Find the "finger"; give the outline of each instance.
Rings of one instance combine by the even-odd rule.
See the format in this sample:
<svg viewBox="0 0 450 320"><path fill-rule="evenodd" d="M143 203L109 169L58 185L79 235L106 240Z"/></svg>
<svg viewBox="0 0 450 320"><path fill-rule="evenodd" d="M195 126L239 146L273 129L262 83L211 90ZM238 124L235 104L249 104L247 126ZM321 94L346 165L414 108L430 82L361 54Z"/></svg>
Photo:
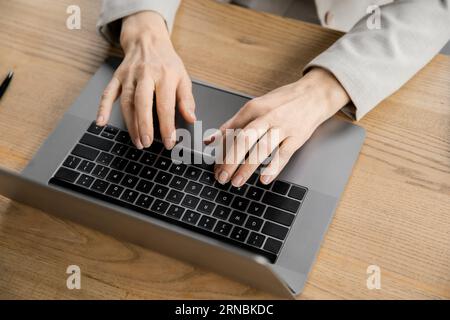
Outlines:
<svg viewBox="0 0 450 320"><path fill-rule="evenodd" d="M152 112L154 89L155 85L153 80L149 75L144 75L139 81L136 87L135 94L135 114L136 120L138 127L139 136L142 144L146 148L150 146L153 141L153 117Z"/></svg>
<svg viewBox="0 0 450 320"><path fill-rule="evenodd" d="M111 112L113 104L119 95L121 86L120 80L114 76L113 77L103 92L100 103L99 107L96 121L97 125L102 126L106 125L110 117Z"/></svg>
<svg viewBox="0 0 450 320"><path fill-rule="evenodd" d="M176 81L171 78L166 76L160 81L156 83L156 94L157 112L158 116L161 135L164 145L167 149L172 149L175 143L175 111L176 89Z"/></svg>
<svg viewBox="0 0 450 320"><path fill-rule="evenodd" d="M269 129L269 123L263 118L258 118L250 123L243 129L238 131L235 139L231 143L230 147L227 146L224 164L218 167L216 180L223 184L229 181L229 180L245 157L248 152L256 143Z"/></svg>
<svg viewBox="0 0 450 320"><path fill-rule="evenodd" d="M187 122L192 123L196 120L195 111L195 103L194 98L192 92L192 82L186 74L182 79L178 85L177 93L177 97L178 107L180 112L183 117Z"/></svg>
<svg viewBox="0 0 450 320"><path fill-rule="evenodd" d="M274 151L278 146L284 137L280 136L280 129L272 128L263 136L261 138L255 146L250 150L249 155L236 171L232 179L233 186L238 187L242 186L254 172Z"/></svg>
<svg viewBox="0 0 450 320"><path fill-rule="evenodd" d="M298 149L301 145L294 137L289 137L282 141L279 147L275 152L270 163L266 167L262 169L261 174L260 181L264 184L268 184L272 182L279 174L289 161L293 155Z"/></svg>
<svg viewBox="0 0 450 320"><path fill-rule="evenodd" d="M122 87L121 101L121 105L122 113L124 120L128 129L128 131L133 142L138 149L142 149L143 147L139 137L138 126L136 120L134 107L134 103L135 87L131 77L129 77L124 83Z"/></svg>

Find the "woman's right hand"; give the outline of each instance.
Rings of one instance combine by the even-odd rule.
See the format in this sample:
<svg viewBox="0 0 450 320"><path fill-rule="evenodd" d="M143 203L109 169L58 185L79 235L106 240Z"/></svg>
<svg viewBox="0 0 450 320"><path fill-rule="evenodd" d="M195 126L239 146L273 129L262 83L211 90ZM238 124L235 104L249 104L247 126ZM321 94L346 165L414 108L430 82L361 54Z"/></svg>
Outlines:
<svg viewBox="0 0 450 320"><path fill-rule="evenodd" d="M182 61L173 48L167 28L163 19L157 12L145 11L134 14L123 19L120 40L125 56L103 93L98 111L97 124L101 126L106 125L109 119L113 103L120 95L120 101L123 117L133 142L138 149L151 146L154 135L152 110L154 93L156 94L156 107L162 141L167 149L171 149L175 144L175 105L177 104L180 112L184 119L191 123L195 121L195 104L192 92L192 84Z"/></svg>

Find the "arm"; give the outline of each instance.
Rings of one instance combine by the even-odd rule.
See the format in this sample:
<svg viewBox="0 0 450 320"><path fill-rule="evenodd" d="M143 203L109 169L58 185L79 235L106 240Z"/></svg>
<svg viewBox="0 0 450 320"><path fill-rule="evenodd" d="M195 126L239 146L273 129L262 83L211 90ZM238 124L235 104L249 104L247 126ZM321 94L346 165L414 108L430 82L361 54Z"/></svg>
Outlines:
<svg viewBox="0 0 450 320"><path fill-rule="evenodd" d="M369 30L366 26L366 20L362 19L349 33L345 35L327 50L306 66L304 77L294 83L279 88L261 97L252 100L222 126L218 136L223 138L226 129L243 128L229 148L232 152L225 154L222 164L215 165L215 177L222 183L230 181L235 186L241 186L268 156L272 155L269 165L262 170L261 182L266 184L272 182L292 156L309 138L318 126L337 112L351 100L354 105L354 118L359 119L381 101L399 88L431 59L444 46L450 35L450 10L448 0L400 0L381 8L382 26L381 30ZM216 140L217 136L207 138L207 142ZM249 157L245 158L246 153L250 150Z"/></svg>
<svg viewBox="0 0 450 320"><path fill-rule="evenodd" d="M312 67L321 67L331 72L339 81L349 95L354 105L345 109L346 113L359 120L380 102L397 90L434 57L450 38L450 0L399 0L381 7L381 29L368 29L366 22L366 17L360 20L352 29L329 48L306 66L306 72Z"/></svg>
<svg viewBox="0 0 450 320"><path fill-rule="evenodd" d="M119 45L119 39L121 28L121 19L127 16L143 11L153 11L159 13L163 18L170 34L172 29L176 13L181 0L103 0L100 15L97 24L98 31L109 41L115 45Z"/></svg>
<svg viewBox="0 0 450 320"><path fill-rule="evenodd" d="M169 0L165 1L149 0L136 1L106 0L103 4L103 8L99 23L100 29L105 28L111 29L111 22L124 16L120 21L120 26L114 39L120 34L120 44L123 49L125 56L102 95L97 117L97 124L102 126L108 123L114 101L120 97L120 103L123 117L132 140L136 147L140 149L150 146L153 141L154 134L153 127L153 96L156 95L156 108L162 140L167 149L171 149L175 143L175 105L179 106L178 110L187 122L195 122L195 102L192 94L191 81L181 60L173 48L167 27L171 27L179 1Z"/></svg>

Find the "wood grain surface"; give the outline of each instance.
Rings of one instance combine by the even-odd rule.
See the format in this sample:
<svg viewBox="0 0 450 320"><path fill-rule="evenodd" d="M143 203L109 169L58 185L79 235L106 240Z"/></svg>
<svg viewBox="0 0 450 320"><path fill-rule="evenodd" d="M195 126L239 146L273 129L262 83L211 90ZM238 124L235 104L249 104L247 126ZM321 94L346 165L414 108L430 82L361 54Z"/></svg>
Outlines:
<svg viewBox="0 0 450 320"><path fill-rule="evenodd" d="M427 299L450 298L450 57L439 55L400 90L367 115L359 124L367 129L367 139L312 271L301 299ZM42 299L207 298L273 298L269 295L213 273L105 235L0 197L0 298ZM0 78L13 68L15 76L8 91L0 102L0 165L18 171L24 167L105 58L121 51L111 48L96 32L95 25L101 1L75 0L0 0ZM184 0L178 14L173 35L174 44L193 77L254 95L259 95L297 79L303 66L337 39L340 33L309 24L205 0ZM81 6L82 30L67 30L65 23L67 16L66 9L71 3ZM68 290L66 286L66 267L73 264L79 265L82 273L82 290ZM381 268L381 290L368 290L366 286L366 268L373 263Z"/></svg>

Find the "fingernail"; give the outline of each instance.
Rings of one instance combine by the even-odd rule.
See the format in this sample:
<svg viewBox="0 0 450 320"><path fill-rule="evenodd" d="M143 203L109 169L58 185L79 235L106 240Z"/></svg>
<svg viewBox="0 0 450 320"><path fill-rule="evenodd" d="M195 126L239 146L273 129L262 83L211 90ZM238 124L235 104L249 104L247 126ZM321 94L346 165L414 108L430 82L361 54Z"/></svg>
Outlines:
<svg viewBox="0 0 450 320"><path fill-rule="evenodd" d="M175 141L173 139L169 138L170 139L164 139L164 144L166 149L171 150L173 148Z"/></svg>
<svg viewBox="0 0 450 320"><path fill-rule="evenodd" d="M100 115L101 116L98 116L96 123L97 121L97 125L102 124L104 120L104 117Z"/></svg>
<svg viewBox="0 0 450 320"><path fill-rule="evenodd" d="M218 179L221 184L225 184L228 180L228 174L225 170L221 171L219 175L219 179Z"/></svg>
<svg viewBox="0 0 450 320"><path fill-rule="evenodd" d="M270 181L270 176L268 175L264 176L261 176L261 182L264 184L268 184Z"/></svg>
<svg viewBox="0 0 450 320"><path fill-rule="evenodd" d="M243 177L240 175L238 175L233 178L232 183L234 187L239 187L241 186L243 181Z"/></svg>
<svg viewBox="0 0 450 320"><path fill-rule="evenodd" d="M194 112L191 110L189 110L189 115L195 120L196 120L196 116Z"/></svg>
<svg viewBox="0 0 450 320"><path fill-rule="evenodd" d="M143 142L144 147L146 147L146 148L150 146L151 143L150 138L148 135L144 135L142 139L142 144Z"/></svg>
<svg viewBox="0 0 450 320"><path fill-rule="evenodd" d="M137 149L143 149L143 146L139 138L136 138L135 141L135 145Z"/></svg>

